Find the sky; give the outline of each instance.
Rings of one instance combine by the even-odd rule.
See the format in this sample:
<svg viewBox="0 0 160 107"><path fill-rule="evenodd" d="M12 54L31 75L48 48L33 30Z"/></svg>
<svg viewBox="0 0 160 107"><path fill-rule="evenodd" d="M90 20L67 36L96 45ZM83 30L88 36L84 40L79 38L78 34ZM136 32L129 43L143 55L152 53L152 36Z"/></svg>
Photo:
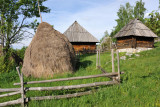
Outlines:
<svg viewBox="0 0 160 107"><path fill-rule="evenodd" d="M126 5L124 4L128 2L133 6L135 6L137 0L48 0L42 4L51 9L50 13L42 13L41 12L43 21L48 23L55 26L54 27L54 28L62 33L64 33L68 28L71 25L76 21L94 36L99 40L104 36L104 32L107 30L110 34L112 30L116 25L117 13L120 7L120 5ZM145 17L147 17L149 13L153 11L158 9L159 1L160 0L143 0L141 1L145 2L145 7L147 10L145 14ZM28 46L30 43L32 39L33 38L29 38L24 40L19 43L13 45L13 48L21 49L24 46ZM36 19L40 22L40 18L39 18L33 18L28 21L33 21ZM34 33L31 29L30 32Z"/></svg>

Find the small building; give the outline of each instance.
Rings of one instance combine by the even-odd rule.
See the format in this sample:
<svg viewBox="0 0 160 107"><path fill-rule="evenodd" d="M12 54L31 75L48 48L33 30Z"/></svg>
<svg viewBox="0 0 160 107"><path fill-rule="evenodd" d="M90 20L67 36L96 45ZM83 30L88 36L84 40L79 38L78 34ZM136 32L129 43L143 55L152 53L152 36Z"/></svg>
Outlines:
<svg viewBox="0 0 160 107"><path fill-rule="evenodd" d="M73 46L74 50L77 52L86 50L95 51L96 49L96 43L100 42L91 34L85 29L76 21L64 32L64 35L68 38L70 42Z"/></svg>
<svg viewBox="0 0 160 107"><path fill-rule="evenodd" d="M143 48L149 49L150 48L154 48L154 38L155 38L159 37L155 34L146 26L138 19L133 19L135 20L132 20L125 26L114 36L117 40L116 45L118 50L119 49L132 48L132 49Z"/></svg>

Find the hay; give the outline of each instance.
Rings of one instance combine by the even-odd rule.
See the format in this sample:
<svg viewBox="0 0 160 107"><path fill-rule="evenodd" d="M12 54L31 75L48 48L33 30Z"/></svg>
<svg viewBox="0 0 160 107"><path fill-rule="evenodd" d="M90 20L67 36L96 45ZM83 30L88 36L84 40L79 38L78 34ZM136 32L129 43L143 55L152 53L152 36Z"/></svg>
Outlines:
<svg viewBox="0 0 160 107"><path fill-rule="evenodd" d="M31 76L41 78L53 77L54 74L74 71L74 64L75 56L73 48L69 41L64 35L59 32L55 30L54 30L52 26L45 22L42 22L38 27L37 31L28 48L26 49L22 71L26 77Z"/></svg>

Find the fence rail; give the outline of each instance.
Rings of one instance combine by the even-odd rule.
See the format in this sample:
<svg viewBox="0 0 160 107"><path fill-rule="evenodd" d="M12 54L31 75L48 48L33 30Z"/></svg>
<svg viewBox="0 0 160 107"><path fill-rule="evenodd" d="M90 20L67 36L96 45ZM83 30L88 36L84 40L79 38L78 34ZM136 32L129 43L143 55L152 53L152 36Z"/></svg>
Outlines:
<svg viewBox="0 0 160 107"><path fill-rule="evenodd" d="M118 75L118 72L113 72L115 73L109 73L94 75L85 76L75 77L68 78L54 79L50 80L36 81L24 82L24 84L31 84L40 83L44 83L55 82L62 81L75 80L85 79L94 78L101 77L110 76L114 76ZM14 83L14 85L21 85L21 83Z"/></svg>

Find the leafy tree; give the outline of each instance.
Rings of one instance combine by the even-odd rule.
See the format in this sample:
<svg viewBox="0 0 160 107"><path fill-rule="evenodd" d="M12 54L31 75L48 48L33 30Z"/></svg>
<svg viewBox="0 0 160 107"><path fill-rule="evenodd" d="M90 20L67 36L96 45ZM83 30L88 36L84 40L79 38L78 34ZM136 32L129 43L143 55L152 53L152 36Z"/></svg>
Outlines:
<svg viewBox="0 0 160 107"><path fill-rule="evenodd" d="M16 43L20 41L24 38L25 38L25 33L30 33L27 30L27 28L33 28L33 25L36 25L35 22L31 23L31 24L25 21L29 18L35 17L39 17L38 7L37 0L0 0L0 4L3 4L1 5L0 6L0 21L1 19L0 26L1 26L0 29L0 38L2 42L2 46L4 46L4 51L3 51L6 55L9 50L11 45L12 44ZM41 10L41 12L50 12L50 9L49 9L41 4L45 1L47 0L40 0L39 2Z"/></svg>
<svg viewBox="0 0 160 107"><path fill-rule="evenodd" d="M160 8L160 0L159 1L159 10Z"/></svg>
<svg viewBox="0 0 160 107"><path fill-rule="evenodd" d="M27 19L35 17L39 17L39 14L37 0L0 0L0 37L2 43L3 49L3 60L2 64L4 64L3 69L3 71L8 71L13 63L12 64L11 58L12 52L11 45L20 41L25 38L26 38L26 35L30 34L30 32L28 32L28 28L34 28L34 27L36 24L36 22L32 22L32 23L27 22ZM45 1L47 0L40 0L39 3L41 10L41 12L50 12L50 9L49 9L41 4ZM26 34L27 32L28 34Z"/></svg>
<svg viewBox="0 0 160 107"><path fill-rule="evenodd" d="M145 23L153 32L159 36L160 36L160 13L157 11L152 11L149 15L150 17L145 19Z"/></svg>
<svg viewBox="0 0 160 107"><path fill-rule="evenodd" d="M138 1L136 2L136 6L134 8L134 18L137 18L143 22L144 22L144 13L146 10L145 6L144 8L145 3L143 2L141 1L143 0Z"/></svg>
<svg viewBox="0 0 160 107"><path fill-rule="evenodd" d="M111 36L115 35L119 30L127 24L130 20L131 18L132 20L134 16L133 15L133 6L131 6L129 2L124 5L126 6L121 5L120 8L117 13L118 19L116 19L117 25L111 33Z"/></svg>
<svg viewBox="0 0 160 107"><path fill-rule="evenodd" d="M120 8L117 13L118 19L116 19L117 25L118 26L115 26L111 33L111 37L113 37L116 33L120 31L120 29L122 29L131 19L138 18L142 21L144 22L144 14L146 10L145 6L144 8L145 3L140 0L141 1L137 1L135 6L131 6L129 2L124 5L126 6L121 5Z"/></svg>
<svg viewBox="0 0 160 107"><path fill-rule="evenodd" d="M110 36L107 30L104 32L104 35L100 40L101 43L105 37L109 37Z"/></svg>

